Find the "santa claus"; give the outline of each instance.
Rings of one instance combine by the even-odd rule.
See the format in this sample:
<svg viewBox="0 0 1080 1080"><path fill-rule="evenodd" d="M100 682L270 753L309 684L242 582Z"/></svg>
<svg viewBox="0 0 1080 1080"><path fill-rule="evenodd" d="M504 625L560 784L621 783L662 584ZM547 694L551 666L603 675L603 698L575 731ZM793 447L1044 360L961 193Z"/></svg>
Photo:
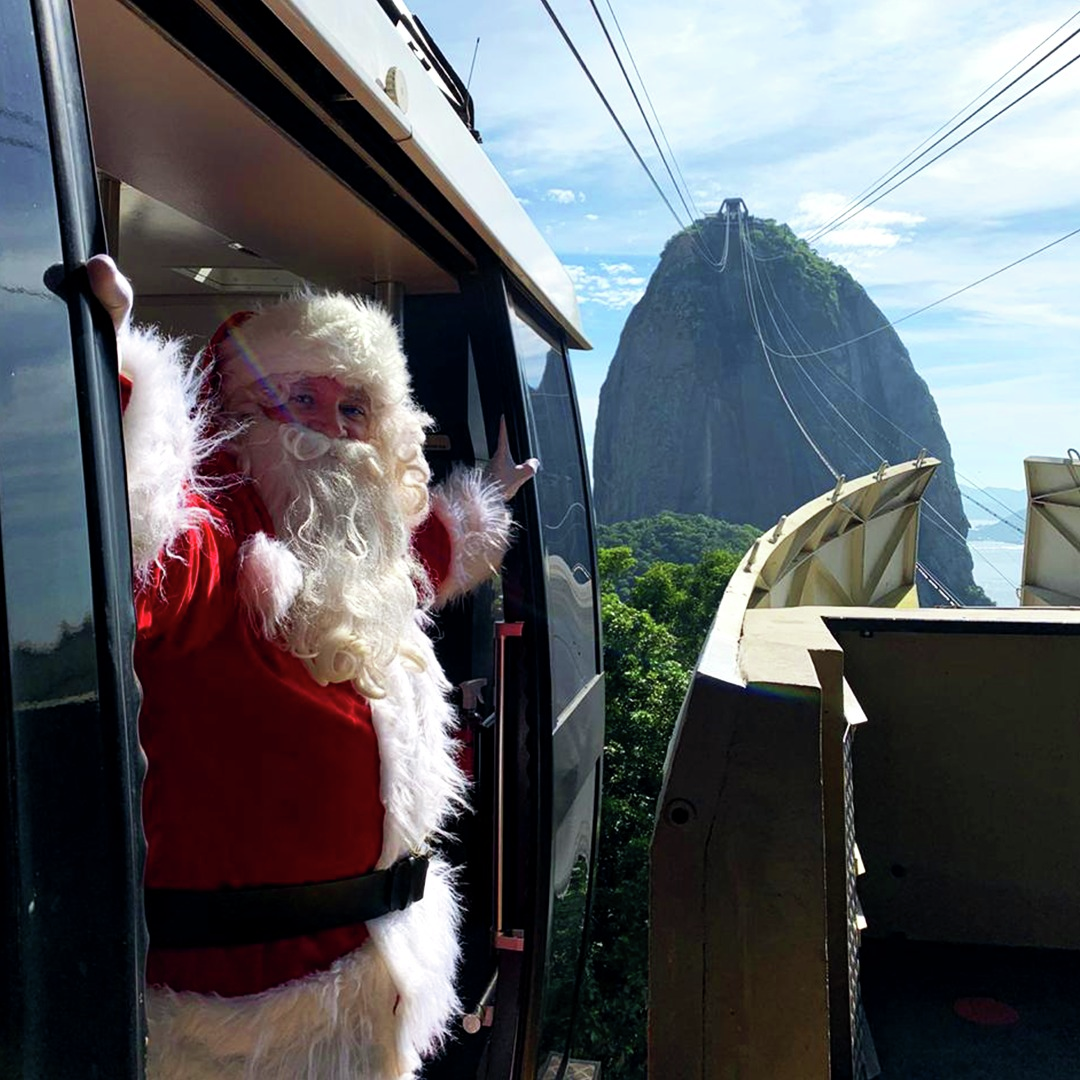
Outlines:
<svg viewBox="0 0 1080 1080"><path fill-rule="evenodd" d="M148 763L143 802L147 855L149 1074L155 1078L408 1078L440 1043L455 1008L458 906L451 875L431 846L464 799L446 682L427 635L427 611L466 591L496 569L509 540L507 501L536 468L512 463L503 433L488 470L462 470L431 491L422 442L430 420L414 403L397 329L383 309L361 298L317 293L296 296L228 320L194 368L183 360L181 344L128 325L132 290L109 259L98 257L88 265L93 288L118 328L136 583L137 639L134 664L144 692L139 732Z"/></svg>

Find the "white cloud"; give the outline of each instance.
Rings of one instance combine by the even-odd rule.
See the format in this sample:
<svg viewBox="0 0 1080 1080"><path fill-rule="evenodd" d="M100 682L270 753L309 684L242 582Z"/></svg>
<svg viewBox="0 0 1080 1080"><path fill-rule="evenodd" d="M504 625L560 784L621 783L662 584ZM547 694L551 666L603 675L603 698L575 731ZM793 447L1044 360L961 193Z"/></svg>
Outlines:
<svg viewBox="0 0 1080 1080"><path fill-rule="evenodd" d="M581 265L568 265L567 269L574 284L580 303L584 305L590 303L614 310L630 309L643 296L647 282L629 263L611 264L600 263L598 272Z"/></svg>
<svg viewBox="0 0 1080 1080"><path fill-rule="evenodd" d="M796 212L788 222L794 230L812 243L824 256L847 266L849 270L865 268L867 260L914 236L916 227L927 220L923 215L911 211L885 209L874 206L868 207L840 224L833 225L838 219L842 219L852 210L852 201L837 193L809 193L799 198ZM812 238L817 231L832 226L831 230L816 240Z"/></svg>
<svg viewBox="0 0 1080 1080"><path fill-rule="evenodd" d="M580 203L585 201L585 196L583 192L576 192L570 189L560 188L549 188L544 197L549 201L564 205L572 204L576 202Z"/></svg>

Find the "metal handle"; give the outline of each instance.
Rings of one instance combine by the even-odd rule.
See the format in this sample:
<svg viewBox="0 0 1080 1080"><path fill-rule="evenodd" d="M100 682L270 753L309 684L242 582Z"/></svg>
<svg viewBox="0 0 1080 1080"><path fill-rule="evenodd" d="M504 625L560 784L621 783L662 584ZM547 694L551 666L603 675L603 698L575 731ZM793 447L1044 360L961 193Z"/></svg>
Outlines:
<svg viewBox="0 0 1080 1080"><path fill-rule="evenodd" d="M471 1035L477 1034L482 1028L491 1026L493 1021L493 1007L491 1003L496 987L498 976L497 971L491 979L475 1008L462 1016L462 1025L465 1031Z"/></svg>

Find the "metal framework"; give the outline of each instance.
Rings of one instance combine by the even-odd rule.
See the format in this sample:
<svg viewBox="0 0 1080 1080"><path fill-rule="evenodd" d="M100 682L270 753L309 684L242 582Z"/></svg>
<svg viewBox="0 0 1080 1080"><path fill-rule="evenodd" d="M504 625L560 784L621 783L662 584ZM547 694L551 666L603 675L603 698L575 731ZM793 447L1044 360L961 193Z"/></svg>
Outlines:
<svg viewBox="0 0 1080 1080"><path fill-rule="evenodd" d="M744 558L725 595L722 606L742 609L808 606L918 607L915 582L919 502L940 461L922 456L915 461L888 467L848 483L841 478L832 492L803 505L760 538Z"/></svg>
<svg viewBox="0 0 1080 1080"><path fill-rule="evenodd" d="M1080 606L1080 456L1071 450L1067 458L1031 457L1024 459L1028 493L1028 508L1020 602L1022 606Z"/></svg>

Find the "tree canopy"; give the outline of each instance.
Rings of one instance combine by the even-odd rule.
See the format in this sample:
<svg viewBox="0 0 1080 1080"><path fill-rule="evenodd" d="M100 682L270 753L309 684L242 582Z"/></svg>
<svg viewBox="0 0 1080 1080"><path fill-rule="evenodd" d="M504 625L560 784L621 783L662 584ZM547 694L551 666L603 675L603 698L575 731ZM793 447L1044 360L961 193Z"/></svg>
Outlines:
<svg viewBox="0 0 1080 1080"><path fill-rule="evenodd" d="M598 546L601 550L626 546L631 549L635 561L630 571L641 574L657 561L684 564L695 563L708 553L720 550L742 554L761 532L752 526L733 524L701 514L687 514L665 511L648 518L597 526ZM625 601L627 595L622 588L615 589Z"/></svg>
<svg viewBox="0 0 1080 1080"><path fill-rule="evenodd" d="M596 869L592 936L575 1039L575 1056L603 1061L604 1076L616 1080L645 1080L646 1059L649 850L668 743L699 653L725 586L757 531L695 515L661 514L649 519L601 528L601 538L628 540L599 550L606 681L606 733L600 854ZM686 556L682 561L657 558L657 551Z"/></svg>

